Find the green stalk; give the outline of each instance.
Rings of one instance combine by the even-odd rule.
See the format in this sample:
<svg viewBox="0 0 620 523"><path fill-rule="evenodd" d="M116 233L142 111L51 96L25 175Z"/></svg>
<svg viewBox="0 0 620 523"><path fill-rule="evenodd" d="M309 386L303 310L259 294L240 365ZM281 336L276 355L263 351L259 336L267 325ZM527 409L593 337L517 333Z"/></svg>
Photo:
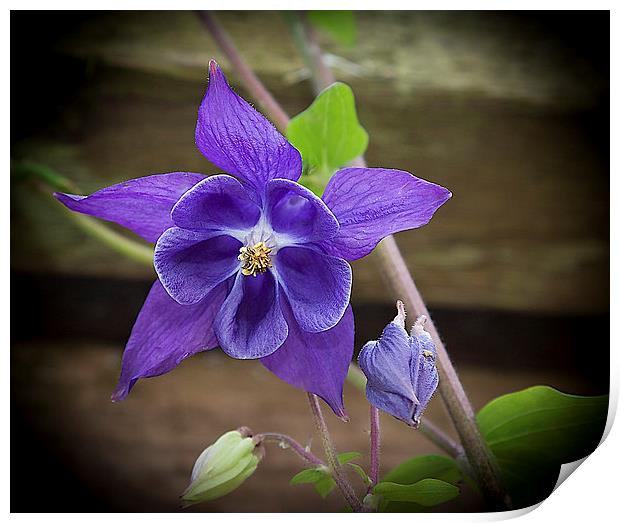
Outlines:
<svg viewBox="0 0 620 523"><path fill-rule="evenodd" d="M143 245L116 232L96 219L91 217L73 212L63 206L65 213L79 228L90 236L98 240L115 251L134 261L149 267L153 268L153 248Z"/></svg>
<svg viewBox="0 0 620 523"><path fill-rule="evenodd" d="M308 393L308 397L313 418L321 439L326 456L333 478L347 502L351 507L354 512L362 512L363 508L362 504L357 497L351 485L347 479L338 460L338 456L321 409L318 397L312 393Z"/></svg>
<svg viewBox="0 0 620 523"><path fill-rule="evenodd" d="M117 232L97 219L71 211L58 202L56 207L78 226L81 230L119 253L137 262L149 267L153 268L153 248L133 240ZM51 198L51 191L57 191L77 194L81 192L74 183L48 167L40 164L25 162L11 164L11 176L19 180L27 180L31 179L40 182L39 189Z"/></svg>

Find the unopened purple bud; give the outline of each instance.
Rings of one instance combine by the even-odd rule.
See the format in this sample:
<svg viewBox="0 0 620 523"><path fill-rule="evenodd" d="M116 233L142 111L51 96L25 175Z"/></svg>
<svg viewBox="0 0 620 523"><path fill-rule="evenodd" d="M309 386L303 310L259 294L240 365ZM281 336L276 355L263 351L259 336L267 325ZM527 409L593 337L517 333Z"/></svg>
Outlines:
<svg viewBox="0 0 620 523"><path fill-rule="evenodd" d="M423 412L437 387L439 379L435 363L436 350L429 333L424 330L425 317L418 318L409 335L405 329L405 312L403 304L399 301L397 305L398 313L394 320L385 327L379 340L366 343L359 355L359 364L367 379L366 395L371 404L412 426L417 426Z"/></svg>
<svg viewBox="0 0 620 523"><path fill-rule="evenodd" d="M439 383L439 377L436 365L436 348L429 333L423 327L427 317L420 316L414 325L411 330L410 343L412 353L411 372L411 380L419 402L414 409L413 420L416 425L419 424L420 419Z"/></svg>

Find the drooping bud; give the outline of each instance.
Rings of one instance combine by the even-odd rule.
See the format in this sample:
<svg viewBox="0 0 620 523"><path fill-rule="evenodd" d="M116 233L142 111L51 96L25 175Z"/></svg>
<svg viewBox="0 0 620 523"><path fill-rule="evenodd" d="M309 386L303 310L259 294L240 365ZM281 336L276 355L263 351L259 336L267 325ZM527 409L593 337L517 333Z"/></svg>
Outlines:
<svg viewBox="0 0 620 523"><path fill-rule="evenodd" d="M240 486L256 469L264 454L264 450L251 436L249 429L244 427L223 434L217 441L202 452L196 461L192 471L190 484L181 497L186 507L200 502L214 500L231 492Z"/></svg>
<svg viewBox="0 0 620 523"><path fill-rule="evenodd" d="M410 342L412 353L412 360L411 373L413 386L419 402L414 408L413 420L416 425L419 424L421 417L437 387L439 382L439 377L436 365L436 348L429 333L423 328L426 321L426 316L420 316L416 321L411 330Z"/></svg>
<svg viewBox="0 0 620 523"><path fill-rule="evenodd" d="M403 304L399 301L397 305L398 313L394 320L386 326L379 340L366 343L359 355L359 364L367 379L366 395L371 404L412 426L417 426L421 416L437 387L439 379L435 364L436 350L429 333L424 330L425 317L421 316L414 325L409 336L405 329L405 313Z"/></svg>

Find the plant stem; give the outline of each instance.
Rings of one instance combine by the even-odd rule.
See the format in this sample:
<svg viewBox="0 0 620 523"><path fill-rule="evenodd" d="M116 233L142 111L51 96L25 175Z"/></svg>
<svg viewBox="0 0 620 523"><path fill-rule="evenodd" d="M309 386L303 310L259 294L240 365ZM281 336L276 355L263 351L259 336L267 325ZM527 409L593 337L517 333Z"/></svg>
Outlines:
<svg viewBox="0 0 620 523"><path fill-rule="evenodd" d="M329 466L334 480L338 486L347 502L355 512L361 512L363 507L346 477L338 460L338 456L327 427L319 402L318 397L312 393L308 393L308 397L312 413L316 427L320 435Z"/></svg>
<svg viewBox="0 0 620 523"><path fill-rule="evenodd" d="M370 404L370 459L371 463L370 470L370 477L371 483L369 490L378 483L380 456L380 427L379 410L374 406Z"/></svg>
<svg viewBox="0 0 620 523"><path fill-rule="evenodd" d="M511 504L510 499L503 489L495 459L479 431L473 410L441 339L396 243L393 236L388 236L381 241L375 250L381 271L395 297L403 300L416 317L423 314L429 319L426 325L436 346L439 363L440 377L439 390L461 440L465 453L482 491L493 508L502 509L510 508ZM208 14L201 12L199 15L218 44L236 69L247 88L262 106L280 130L285 133L289 118L273 97L265 97L266 90L242 59L226 34ZM309 68L316 74L315 88L322 90L333 83L335 79L329 68L313 66ZM309 48L319 47L314 32L303 31L304 39ZM322 60L322 53L303 53L313 61ZM366 167L366 161L361 157L353 160L352 165L359 167Z"/></svg>
<svg viewBox="0 0 620 523"><path fill-rule="evenodd" d="M464 450L462 446L428 419L423 418L418 426L418 430L425 436L452 457L458 460L466 459ZM367 379L361 370L356 364L351 362L347 376L347 380L358 389L363 392L366 387L366 383Z"/></svg>
<svg viewBox="0 0 620 523"><path fill-rule="evenodd" d="M325 87L324 79L329 78L333 79L328 85L334 81L331 71L321 56L321 50L313 28L303 13L288 11L284 11L284 17L288 24L296 44L306 63L311 72L311 79L313 84L313 88L316 93L322 91ZM312 39L307 36L312 34Z"/></svg>
<svg viewBox="0 0 620 523"><path fill-rule="evenodd" d="M133 240L118 233L108 226L89 216L73 212L55 201L53 206L61 211L83 231L119 253L146 266L153 267L153 248ZM11 164L11 176L24 180L31 179L38 182L37 186L39 190L51 199L51 191L55 190L65 192L77 193L81 192L72 182L45 165L26 162Z"/></svg>
<svg viewBox="0 0 620 523"><path fill-rule="evenodd" d="M303 459L311 464L324 466L323 460L321 460L290 436L279 433L261 433L254 436L255 441L260 442L268 442L273 441L285 446L285 448L289 448L299 455Z"/></svg>
<svg viewBox="0 0 620 523"><path fill-rule="evenodd" d="M91 217L73 212L63 207L66 214L81 229L88 234L122 255L146 266L153 268L153 248L138 243L114 231L110 228Z"/></svg>
<svg viewBox="0 0 620 523"><path fill-rule="evenodd" d="M437 446L456 459L465 458L465 453L463 447L455 441L432 422L427 419L423 419L417 429L422 433Z"/></svg>

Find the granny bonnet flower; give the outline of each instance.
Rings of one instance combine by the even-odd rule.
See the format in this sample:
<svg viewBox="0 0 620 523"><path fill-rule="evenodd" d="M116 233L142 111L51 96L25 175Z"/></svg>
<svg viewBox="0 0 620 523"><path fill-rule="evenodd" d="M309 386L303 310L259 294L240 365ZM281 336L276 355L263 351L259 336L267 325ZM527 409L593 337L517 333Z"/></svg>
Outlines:
<svg viewBox="0 0 620 523"><path fill-rule="evenodd" d="M195 142L204 156L226 173L207 177L196 173L180 172L147 176L104 188L89 196L56 193L57 199L72 210L115 222L155 244L154 265L158 276L137 319L123 355L121 375L112 399L123 400L138 379L167 373L187 357L218 346L234 359L259 359L271 371L286 382L322 397L338 415L343 416L342 388L353 351L353 316L349 303L352 279L349 261L368 255L382 238L395 232L423 226L451 195L447 189L398 170L369 168L346 168L337 172L327 185L322 200L297 182L303 170L299 152L260 114L232 90L218 65L212 60L208 88L198 111Z"/></svg>
<svg viewBox="0 0 620 523"><path fill-rule="evenodd" d="M405 329L405 313L403 303L399 301L397 305L398 313L394 320L385 327L379 340L366 343L360 352L358 362L367 379L366 395L372 405L413 426L419 424L421 416L440 382L435 362L436 350L430 335L423 327L426 317L420 316L408 335Z"/></svg>

